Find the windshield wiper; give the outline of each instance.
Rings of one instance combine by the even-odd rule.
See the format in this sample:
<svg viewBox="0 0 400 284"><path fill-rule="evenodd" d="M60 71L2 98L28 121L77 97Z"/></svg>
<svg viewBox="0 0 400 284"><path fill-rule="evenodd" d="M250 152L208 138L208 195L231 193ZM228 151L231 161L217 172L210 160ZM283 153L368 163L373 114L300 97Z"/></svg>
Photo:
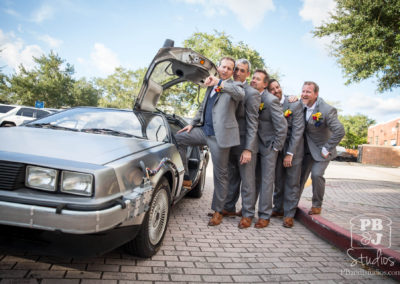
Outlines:
<svg viewBox="0 0 400 284"><path fill-rule="evenodd" d="M106 134L118 136L127 137L133 137L143 139L145 139L142 137L127 133L111 129L103 128L85 128L80 130L82 132L89 133L102 134Z"/></svg>
<svg viewBox="0 0 400 284"><path fill-rule="evenodd" d="M79 130L72 128L65 127L57 125L56 125L49 123L31 123L24 126L28 127L45 128L55 129L64 130L65 130L77 132Z"/></svg>

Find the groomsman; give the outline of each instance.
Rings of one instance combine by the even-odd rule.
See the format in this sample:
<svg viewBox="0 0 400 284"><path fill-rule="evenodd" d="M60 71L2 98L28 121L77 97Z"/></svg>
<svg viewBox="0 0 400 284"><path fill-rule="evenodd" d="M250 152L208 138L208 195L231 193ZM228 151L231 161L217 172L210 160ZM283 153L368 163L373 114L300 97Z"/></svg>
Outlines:
<svg viewBox="0 0 400 284"><path fill-rule="evenodd" d="M303 116L303 108L300 101L293 102L289 102L289 96L283 96L281 86L277 80L271 78L268 85L269 92L278 98L283 108L283 112L288 125L288 130L283 150L279 152L275 172L275 186L273 200L274 206L271 217L280 216L284 216L283 223L283 227L291 228L294 223L294 217L300 196L300 181L301 167L304 151L304 142L303 135L305 124Z"/></svg>
<svg viewBox="0 0 400 284"><path fill-rule="evenodd" d="M230 148L240 144L239 129L235 114L239 102L243 100L244 96L244 91L242 83L235 82L231 79L235 65L234 59L227 57L222 58L218 67L218 71L219 77L210 76L205 81L205 85L208 86L204 99L200 107L191 123L179 131L176 137L178 148L184 164L186 173L184 182L184 186L190 187L191 183L188 174L188 164L186 154L187 146L195 146L208 145L211 155L213 166L214 191L211 208L214 212L212 217L207 225L214 226L219 225L222 221L223 217L222 212L228 191L228 164Z"/></svg>
<svg viewBox="0 0 400 284"><path fill-rule="evenodd" d="M287 122L283 115L282 107L279 102L278 98L273 95L265 89L268 85L269 77L267 73L263 70L256 70L251 81L251 86L258 90L261 94L261 102L259 110L258 143L258 153L256 171L256 175L257 191L259 199L258 214L259 218L254 228L263 228L269 225L270 219L272 212L272 203L275 174L275 169L278 153L283 147L286 136L287 128Z"/></svg>
<svg viewBox="0 0 400 284"><path fill-rule="evenodd" d="M338 119L337 110L319 97L319 86L314 82L310 81L306 81L303 85L301 98L304 109L304 115L306 123L305 130L305 152L302 164L302 169L300 187L302 192L305 184L311 172L313 197L312 198L312 206L308 214L320 214L325 190L325 182L324 173L330 161L337 156L336 147L344 136L345 132L344 128Z"/></svg>
<svg viewBox="0 0 400 284"><path fill-rule="evenodd" d="M229 163L229 189L227 199L224 208L223 215L234 216L244 214L238 226L241 229L251 226L254 210L251 205L256 203L255 188L255 169L257 153L257 137L259 109L261 97L259 92L248 84L246 80L250 75L251 63L246 59L237 59L233 76L235 81L243 83L245 94L244 100L240 103L236 112L236 117L238 121L240 134L240 145L231 148ZM236 212L236 203L241 192L242 198L242 207L241 214Z"/></svg>

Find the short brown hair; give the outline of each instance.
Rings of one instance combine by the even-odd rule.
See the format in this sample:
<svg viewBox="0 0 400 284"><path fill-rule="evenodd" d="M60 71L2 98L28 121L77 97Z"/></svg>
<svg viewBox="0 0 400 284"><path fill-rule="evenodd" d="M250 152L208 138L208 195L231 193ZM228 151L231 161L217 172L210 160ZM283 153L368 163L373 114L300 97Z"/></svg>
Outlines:
<svg viewBox="0 0 400 284"><path fill-rule="evenodd" d="M222 62L222 61L226 60L234 62L233 63L235 68L236 64L235 60L231 57L225 56L226 57L222 57L219 62L219 66Z"/></svg>
<svg viewBox="0 0 400 284"><path fill-rule="evenodd" d="M319 93L319 87L315 82L311 81L305 81L303 85L303 86L306 85L313 85L314 87L314 91L315 93Z"/></svg>
<svg viewBox="0 0 400 284"><path fill-rule="evenodd" d="M263 79L264 83L268 83L269 81L269 76L267 72L263 69L257 69L253 72L255 73L260 72L258 73L263 73L265 76L264 81Z"/></svg>

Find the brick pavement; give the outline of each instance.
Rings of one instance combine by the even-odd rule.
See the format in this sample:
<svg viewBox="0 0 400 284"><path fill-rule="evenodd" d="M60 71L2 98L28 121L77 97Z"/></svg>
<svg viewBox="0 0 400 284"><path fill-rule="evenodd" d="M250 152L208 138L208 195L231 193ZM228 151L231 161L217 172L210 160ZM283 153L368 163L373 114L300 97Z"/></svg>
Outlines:
<svg viewBox="0 0 400 284"><path fill-rule="evenodd" d="M205 195L200 199L185 198L173 210L163 245L158 253L150 259L139 259L124 253L123 249L118 249L101 257L97 257L81 259L45 256L7 249L0 250L0 275L1 283L69 283L73 284L106 283L124 284L133 283L197 283L201 282L218 283L362 283L396 283L391 279L378 274L373 270L365 270L359 265L352 267L348 256L315 235L297 221L291 230L281 227L281 219L272 219L270 226L260 230L252 227L245 230L238 230L237 225L240 218L225 218L220 226L208 228L207 223L212 194L211 185L212 180L211 167L209 167Z"/></svg>

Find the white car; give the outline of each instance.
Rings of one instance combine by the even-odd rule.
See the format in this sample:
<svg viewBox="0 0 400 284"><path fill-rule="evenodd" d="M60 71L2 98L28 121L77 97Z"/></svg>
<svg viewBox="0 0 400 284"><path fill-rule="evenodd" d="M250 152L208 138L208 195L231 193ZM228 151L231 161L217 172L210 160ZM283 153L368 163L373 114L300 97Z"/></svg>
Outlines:
<svg viewBox="0 0 400 284"><path fill-rule="evenodd" d="M53 111L44 109L40 109L32 107L25 106L13 105L0 104L0 127L4 127L17 126L22 124L22 123L30 121L35 119L44 117L54 112Z"/></svg>

